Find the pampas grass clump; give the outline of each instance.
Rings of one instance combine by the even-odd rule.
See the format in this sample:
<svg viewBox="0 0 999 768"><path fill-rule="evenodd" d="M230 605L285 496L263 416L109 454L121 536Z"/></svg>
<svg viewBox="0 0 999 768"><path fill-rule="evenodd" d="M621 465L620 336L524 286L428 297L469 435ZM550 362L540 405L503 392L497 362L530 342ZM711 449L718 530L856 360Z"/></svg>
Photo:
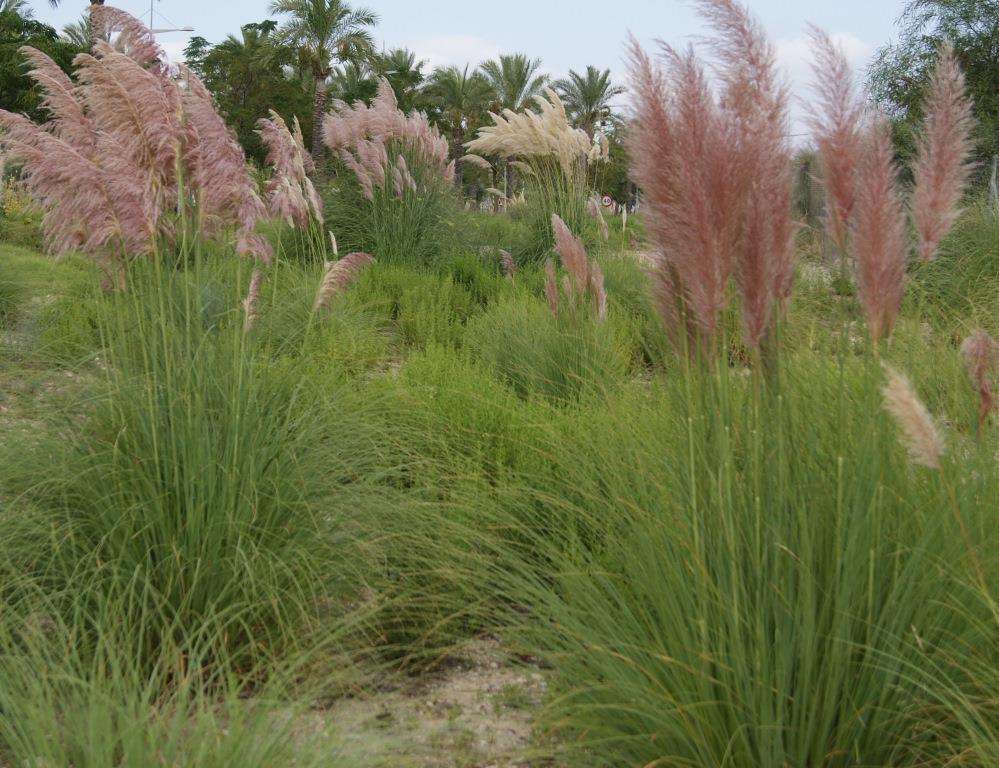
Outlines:
<svg viewBox="0 0 999 768"><path fill-rule="evenodd" d="M380 261L431 262L438 256L448 233L447 215L454 204L453 186L455 167L449 156L449 144L421 113L404 114L399 108L392 88L383 80L371 107L361 103L350 106L338 101L324 123L323 138L339 162L338 177L330 194L331 211L338 227L338 234L346 249L369 253Z"/></svg>
<svg viewBox="0 0 999 768"><path fill-rule="evenodd" d="M128 14L107 6L96 6L91 19L112 42L98 41L93 53L76 56L76 82L70 80L46 54L31 48L23 48L52 119L38 126L22 116L0 111L6 151L22 164L26 187L45 211L43 223L47 245L54 252L78 251L93 255L115 283L122 284L126 262L142 256L164 257L194 237L220 242L235 230L238 251L266 262L271 256L268 242L255 233L256 224L267 215L241 149L215 109L212 97L188 68L168 66L165 54L142 24Z"/></svg>
<svg viewBox="0 0 999 768"><path fill-rule="evenodd" d="M537 111L528 109L519 114L507 109L501 114L490 113L494 124L481 128L476 138L465 145L473 157L485 155L514 161L510 166L523 176L531 204L528 209L535 238L527 256L538 263L543 259L554 233L551 227L551 215L557 215L575 231L581 231L587 214L587 164L608 159L608 144L592 142L585 132L572 128L560 97L552 89L545 89L544 94L535 98Z"/></svg>

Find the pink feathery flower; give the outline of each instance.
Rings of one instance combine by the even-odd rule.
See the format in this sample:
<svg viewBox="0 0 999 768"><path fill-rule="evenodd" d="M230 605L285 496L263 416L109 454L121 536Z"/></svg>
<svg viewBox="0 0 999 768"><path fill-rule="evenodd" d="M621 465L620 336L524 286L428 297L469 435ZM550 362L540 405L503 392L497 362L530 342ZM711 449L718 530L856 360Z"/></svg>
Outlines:
<svg viewBox="0 0 999 768"><path fill-rule="evenodd" d="M772 305L783 306L789 298L793 281L794 251L792 213L793 172L790 138L789 87L778 70L775 50L759 24L742 5L732 0L696 0L702 13L718 33L711 43L721 63L720 73L723 84L722 104L735 121L740 166L747 182L744 187L745 202L743 228L737 242L735 261L746 341L754 348L759 346L770 322Z"/></svg>
<svg viewBox="0 0 999 768"><path fill-rule="evenodd" d="M424 174L429 178L437 178L449 185L453 182L454 167L449 162L449 144L424 115L416 112L406 115L398 107L394 92L385 79L379 82L378 94L369 107L361 101L351 106L339 101L333 103L333 110L324 120L322 134L324 143L341 157L349 169L357 176L365 196L373 195L373 188L383 189L388 176L395 187L396 177L387 158L380 163L381 169L375 168L377 155L385 155L388 146L395 155L401 145L410 151L411 158L420 168L400 169L400 188L416 189L417 185L414 175L424 183ZM364 178L356 171L359 167L364 169Z"/></svg>
<svg viewBox="0 0 999 768"><path fill-rule="evenodd" d="M979 398L978 424L980 430L984 425L995 404L994 397L990 380L999 363L999 343L985 331L980 329L963 341L961 348L961 353L967 367L970 377L978 390Z"/></svg>
<svg viewBox="0 0 999 768"><path fill-rule="evenodd" d="M258 120L257 131L267 149L267 161L273 168L272 178L267 182L268 203L272 213L285 220L292 226L305 227L313 217L320 225L323 221L322 205L312 181L308 175L309 169L314 167L311 156L305 149L300 127L296 117L294 121L294 130L290 130L282 117L271 109L270 118Z"/></svg>
<svg viewBox="0 0 999 768"><path fill-rule="evenodd" d="M265 261L270 257L270 244L254 230L265 212L241 148L218 114L210 95L198 79L183 67L171 69L162 50L141 23L124 12L106 6L93 8L93 19L111 42L98 41L93 53L76 57L76 84L59 71L47 56L29 49L24 49L53 120L40 127L19 116L0 112L0 124L8 131L3 140L7 151L21 160L27 188L43 209L43 226L48 246L55 251L78 250L111 265L113 282L121 285L125 259L158 252L161 242L169 246L178 232L177 218L184 217L199 236L218 240L236 230L238 248Z"/></svg>
<svg viewBox="0 0 999 768"><path fill-rule="evenodd" d="M346 255L338 261L327 264L317 295L314 307L316 309L328 309L333 298L344 291L356 278L362 269L375 261L373 257L365 253L357 252Z"/></svg>
<svg viewBox="0 0 999 768"><path fill-rule="evenodd" d="M876 116L867 132L863 157L859 171L856 203L850 236L850 248L856 262L859 295L871 338L875 341L891 334L902 297L908 245L904 207L899 189L889 124L883 116Z"/></svg>
<svg viewBox="0 0 999 768"><path fill-rule="evenodd" d="M815 57L813 66L817 104L809 116L808 123L817 145L819 165L827 199L826 228L831 240L841 251L845 251L848 226L855 204L856 178L863 150L865 105L863 97L858 92L850 66L843 52L824 31L812 26L810 33Z"/></svg>
<svg viewBox="0 0 999 768"><path fill-rule="evenodd" d="M965 81L951 43L947 42L940 48L939 61L932 76L926 103L924 126L917 139L917 154L913 169L915 184L911 203L912 217L918 239L918 259L928 261L935 257L939 245L959 217L959 205L966 188L972 168L971 157L973 146L971 134L973 125L972 104L966 92Z"/></svg>
<svg viewBox="0 0 999 768"><path fill-rule="evenodd" d="M98 32L98 36L103 39L111 39L113 47L140 65L165 72L168 68L167 58L151 32L143 23L126 12L108 5L96 5L92 4L90 8L90 22Z"/></svg>
<svg viewBox="0 0 999 768"><path fill-rule="evenodd" d="M632 48L632 91L637 97L629 139L632 159L631 176L643 191L647 225L657 256L653 263L657 301L671 337L679 340L678 325L697 324L699 335L712 336L721 310L728 301L728 283L731 277L743 203L744 172L737 164L735 125L715 102L701 65L691 51L682 54L663 46L664 73L633 41Z"/></svg>
<svg viewBox="0 0 999 768"><path fill-rule="evenodd" d="M580 239L573 236L564 222L557 214L552 214L552 223L555 239L555 249L560 257L563 266L572 277L580 295L585 292L589 282L589 264L583 243Z"/></svg>

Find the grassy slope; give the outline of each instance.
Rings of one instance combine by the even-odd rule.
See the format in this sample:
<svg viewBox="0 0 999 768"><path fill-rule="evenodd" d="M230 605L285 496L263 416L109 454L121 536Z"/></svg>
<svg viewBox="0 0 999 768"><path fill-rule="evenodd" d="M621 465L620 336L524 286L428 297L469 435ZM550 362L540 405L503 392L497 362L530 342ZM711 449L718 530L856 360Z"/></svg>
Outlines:
<svg viewBox="0 0 999 768"><path fill-rule="evenodd" d="M512 282L460 255L428 270L378 264L318 324L305 321L316 275L293 267L278 276L263 319L261 352L275 370L336 390L341 385L367 403L358 425L378 436L378 471L406 505L365 512L379 536L368 544L373 561L388 564L362 577L379 598L367 636L381 646L372 662L408 658L416 671L485 628L509 625L506 601L548 617L563 630L522 634L525 654L546 649L564 670L544 722L550 731L580 745L577 764L629 764L663 755L637 736L661 725L660 742L680 756L691 733L661 717L660 680L631 674L657 664L640 653L671 653L665 626L690 623L692 612L711 610L729 635L701 649L701 662L725 643L755 645L737 613L724 613L727 587L743 578L725 564L757 555L739 548L756 483L780 514L766 522L790 553L802 558L801 546L837 552L796 514L838 519L837 493L851 493L852 527L875 539L896 530L872 525L867 509L885 522L899 515L932 521L940 489L918 471L910 475L893 426L880 414L877 366L871 365L856 308L850 297L834 297L822 270L804 269L785 328L785 407L754 412L751 381L740 374L724 385L678 375L643 293L643 279L634 262L604 255L612 315L608 328L579 330L552 322L543 308L540 276L527 270ZM995 482L996 431L975 437L975 401L956 349L973 324L991 325L999 315L995 229L978 224L959 232L937 268L912 275L905 311L886 357L909 373L932 411L946 427L952 480L979 541L991 534L980 514ZM89 385L78 363L93 354L91 273L78 262L57 263L22 249L0 245L0 279L19 285L18 316L1 354L0 420L40 436L59 425ZM431 675L426 686L387 686L380 672L377 690L331 710L379 756L414 754L409 765L482 765L514 758L477 740L490 714L525 698L512 689L459 695ZM770 677L751 684L764 659L743 659L744 671L726 682L743 711L714 713L701 727L727 734L733 723L769 703ZM695 478L708 484L695 498L709 501L733 536L710 551L674 541L676 531L701 524L684 516L697 505L686 493ZM809 676L822 687L863 677L869 693L884 688L874 669L844 665L796 669L790 680ZM812 741L771 740L765 753L778 760L821 753L828 733L813 723ZM720 595L719 605L655 604L662 579L699 593ZM968 707L949 716L986 745L995 730L970 692ZM795 578L795 567L779 557L759 562L760 596ZM866 579L842 579L798 585L814 598L835 583L846 601L869 598ZM571 577L590 557L610 572L628 572L632 588ZM762 740L745 731L733 762L764 754ZM883 646L899 659L917 650L928 630L919 628L903 645ZM853 444L859 451L844 478L835 474L836 452ZM967 657L983 686L996 669L986 654ZM869 573L864 539L844 567L861 576ZM742 357L735 317L726 318L730 362ZM793 636L786 636L781 665L808 659ZM937 552L963 560L967 551L954 530ZM807 442L782 460L770 453L785 439L795 442L807 433ZM593 653L603 645L634 645L632 657ZM607 742L594 753L578 736L601 730ZM982 547L989 580L996 574L995 548ZM827 724L840 721L835 696L824 702ZM884 614L887 622L923 608L918 602ZM718 760L709 740L702 740L695 759ZM956 581L973 605L980 592L962 576ZM716 576L709 582L690 578L700 562ZM671 546L676 569L668 573L658 553ZM892 587L929 597L919 580ZM806 711L767 711L775 724ZM615 613L642 594L643 610ZM612 685L592 691L586 681L593 674ZM454 685L492 685L471 674ZM624 718L621 695L640 706ZM783 606L771 603L776 622L788 620ZM376 755L357 753L353 762L370 762ZM689 692L697 679L673 682ZM711 412L720 420L691 426ZM815 615L831 622L818 600ZM903 536L905 547L926 546ZM608 621L588 621L586 610ZM769 471L787 465L788 476Z"/></svg>

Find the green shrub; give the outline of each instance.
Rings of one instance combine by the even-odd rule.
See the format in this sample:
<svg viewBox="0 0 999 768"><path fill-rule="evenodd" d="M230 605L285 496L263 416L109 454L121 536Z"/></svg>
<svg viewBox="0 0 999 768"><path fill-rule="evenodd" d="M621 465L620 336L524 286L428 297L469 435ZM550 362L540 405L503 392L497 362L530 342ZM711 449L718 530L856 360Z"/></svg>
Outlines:
<svg viewBox="0 0 999 768"><path fill-rule="evenodd" d="M457 346L461 341L464 331L464 326L473 310L473 298L468 290L448 276L439 277L432 275L427 275L413 281L400 296L397 322L402 339L406 345L421 347L433 343Z"/></svg>
<svg viewBox="0 0 999 768"><path fill-rule="evenodd" d="M307 642L321 605L329 612L350 578L342 543L369 486L364 469L377 444L370 432L351 391L293 366L273 365L257 358L253 335L243 335L239 298L245 282L183 272L164 273L136 266L127 292L112 296L103 305L101 358L107 374L103 397L77 417L60 444L46 444L24 456L24 467L6 467L5 484L21 470L25 499L44 513L24 519L23 539L34 544L2 553L7 573L29 573L52 594L64 596L65 612L115 610L139 639L135 657L152 669L165 651L202 644L206 658L227 669L278 657Z"/></svg>
<svg viewBox="0 0 999 768"><path fill-rule="evenodd" d="M985 589L999 573L988 519L999 481L991 451L964 451L940 473L908 465L895 428L881 408L879 368L853 363L843 372L829 359L808 359L788 370L778 393L767 394L754 383L720 373L679 372L646 397L618 399L548 447L552 469L537 486L531 515L549 524L532 528L545 567L526 565L504 591L529 597L524 645L553 662L553 697L543 720L564 746L564 760L573 765L779 766L784 765L941 766L987 750L993 705L981 687L981 650L999 643L999 625Z"/></svg>
<svg viewBox="0 0 999 768"><path fill-rule="evenodd" d="M21 306L25 296L24 286L15 280L9 279L5 275L0 278L0 329L12 329L17 322L22 311Z"/></svg>
<svg viewBox="0 0 999 768"><path fill-rule="evenodd" d="M0 757L6 764L87 768L166 765L211 768L270 768L277 765L328 766L336 746L301 727L306 722L302 705L293 706L277 698L272 691L259 691L249 700L236 682L220 682L209 697L198 685L199 658L191 657L186 668L178 660L163 659L163 667L152 678L128 656L128 651L105 638L97 660L81 657L72 645L72 628L47 626L47 637L37 637L40 627L31 632L0 639L5 651L0 664Z"/></svg>
<svg viewBox="0 0 999 768"><path fill-rule="evenodd" d="M419 193L406 192L401 199L396 198L389 183L386 188L376 189L373 201L365 198L355 178L348 172L341 172L325 193L328 226L336 235L341 253L360 251L370 254L382 263L421 266L433 264L441 253L449 251L457 237L455 222L460 211L452 189L441 181L427 178Z"/></svg>
<svg viewBox="0 0 999 768"><path fill-rule="evenodd" d="M503 299L473 320L468 329L467 343L476 355L510 384L521 397L542 396L557 402L577 401L587 393L608 393L625 380L629 369L629 352L625 330L611 317L606 323L589 318L576 322L570 318L553 318L546 307L537 299L522 295Z"/></svg>

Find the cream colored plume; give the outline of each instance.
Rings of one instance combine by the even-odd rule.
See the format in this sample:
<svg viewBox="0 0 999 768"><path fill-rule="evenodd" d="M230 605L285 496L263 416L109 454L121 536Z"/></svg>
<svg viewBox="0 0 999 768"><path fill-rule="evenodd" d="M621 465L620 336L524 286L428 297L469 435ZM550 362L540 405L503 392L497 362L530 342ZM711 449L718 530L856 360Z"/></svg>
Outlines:
<svg viewBox="0 0 999 768"><path fill-rule="evenodd" d="M928 410L918 397L909 379L902 373L888 366L884 366L888 375L888 380L882 391L886 410L894 417L905 437L905 442L911 459L914 463L934 469L940 469L940 461L944 448L944 442Z"/></svg>
<svg viewBox="0 0 999 768"><path fill-rule="evenodd" d="M470 152L507 158L556 157L566 175L572 175L581 159L589 157L593 144L585 132L570 127L562 100L552 89L546 88L543 96L534 97L539 111L527 110L521 113L506 110L500 115L490 112L494 125L480 129L478 137L465 145Z"/></svg>

